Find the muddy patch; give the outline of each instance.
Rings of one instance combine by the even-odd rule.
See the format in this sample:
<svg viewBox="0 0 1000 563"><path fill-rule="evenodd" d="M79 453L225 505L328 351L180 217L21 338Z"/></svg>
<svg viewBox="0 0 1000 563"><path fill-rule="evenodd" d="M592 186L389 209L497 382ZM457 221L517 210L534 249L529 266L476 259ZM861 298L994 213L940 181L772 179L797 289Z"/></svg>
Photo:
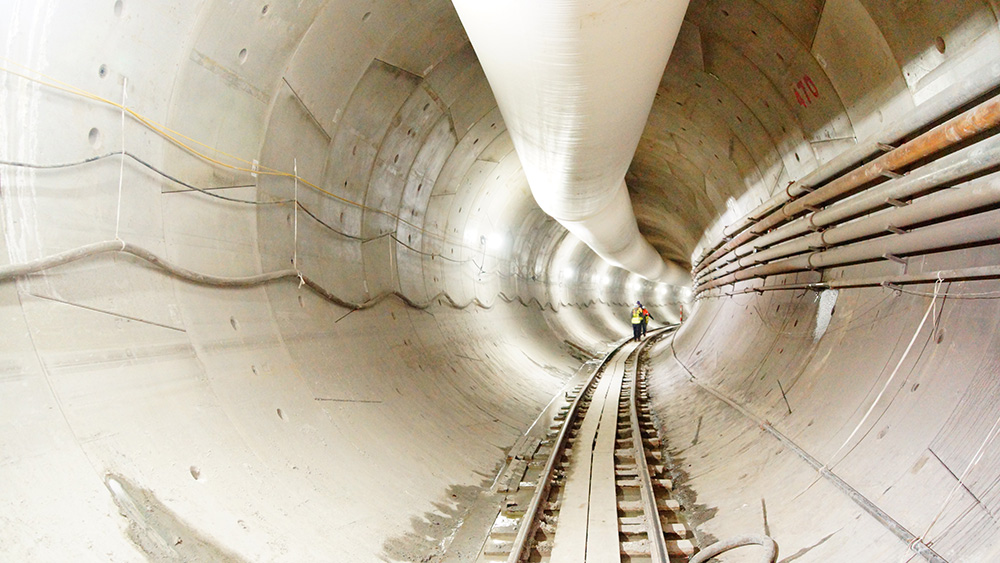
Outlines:
<svg viewBox="0 0 1000 563"><path fill-rule="evenodd" d="M444 560L447 549L466 516L481 493L489 490L491 482L487 479L478 486L451 485L439 500L433 503L435 510L410 519L410 531L400 536L390 538L384 542L380 560L386 562L438 563Z"/></svg>
<svg viewBox="0 0 1000 563"><path fill-rule="evenodd" d="M128 520L127 537L153 562L195 561L214 562L243 562L242 558L217 545L186 523L168 508L150 491L140 487L121 476L108 474L104 481L121 515Z"/></svg>
<svg viewBox="0 0 1000 563"><path fill-rule="evenodd" d="M681 514L694 534L696 546L704 547L719 541L714 535L700 531L700 526L716 516L718 508L697 502L698 496L694 488L690 486L689 474L685 471L686 459L680 454L686 449L684 445L675 446L667 440L666 426L655 409L651 409L653 421L661 440L661 451L666 469L673 486L671 495L682 507ZM655 346L649 345L640 354L640 368L648 378L650 366L650 352ZM691 446L697 443L701 428L700 416ZM662 332L653 337L655 343L668 336L670 332ZM651 403L653 398L651 391Z"/></svg>

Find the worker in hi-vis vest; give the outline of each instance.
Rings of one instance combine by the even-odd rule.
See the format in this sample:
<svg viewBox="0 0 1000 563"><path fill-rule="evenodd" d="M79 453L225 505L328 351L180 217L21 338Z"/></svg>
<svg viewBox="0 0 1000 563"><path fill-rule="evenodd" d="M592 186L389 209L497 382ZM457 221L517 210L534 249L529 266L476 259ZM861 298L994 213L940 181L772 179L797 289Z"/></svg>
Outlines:
<svg viewBox="0 0 1000 563"><path fill-rule="evenodd" d="M643 320L644 320L643 308L641 302L637 301L636 306L631 311L631 320L633 331L633 340L637 342L641 340Z"/></svg>

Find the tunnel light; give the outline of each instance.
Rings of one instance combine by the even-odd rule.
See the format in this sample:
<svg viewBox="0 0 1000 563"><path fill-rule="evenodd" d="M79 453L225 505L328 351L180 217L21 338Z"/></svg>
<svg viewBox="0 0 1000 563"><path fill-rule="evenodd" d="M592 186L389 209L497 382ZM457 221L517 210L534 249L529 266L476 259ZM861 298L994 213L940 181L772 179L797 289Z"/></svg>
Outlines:
<svg viewBox="0 0 1000 563"><path fill-rule="evenodd" d="M668 290L668 286L665 284L659 284L656 290L657 295L662 295L666 294Z"/></svg>
<svg viewBox="0 0 1000 563"><path fill-rule="evenodd" d="M488 250L495 251L502 251L507 245L507 238L505 234L501 232L494 232L484 237L484 244Z"/></svg>
<svg viewBox="0 0 1000 563"><path fill-rule="evenodd" d="M475 229L467 229L464 234L464 240L465 244L469 245L482 244L482 238L479 232Z"/></svg>
<svg viewBox="0 0 1000 563"><path fill-rule="evenodd" d="M575 270L571 268L567 267L560 270L559 274L559 278L560 282L565 281L570 281L574 279L575 274Z"/></svg>

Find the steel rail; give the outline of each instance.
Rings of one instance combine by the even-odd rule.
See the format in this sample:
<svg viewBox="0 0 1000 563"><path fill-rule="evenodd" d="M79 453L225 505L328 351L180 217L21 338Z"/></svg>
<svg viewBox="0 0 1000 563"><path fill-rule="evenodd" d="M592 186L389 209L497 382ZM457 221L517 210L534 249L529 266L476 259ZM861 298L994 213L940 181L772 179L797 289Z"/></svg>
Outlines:
<svg viewBox="0 0 1000 563"><path fill-rule="evenodd" d="M633 340L629 338L620 343L612 352L608 353L597 368L577 394L572 403L562 426L556 438L555 443L543 470L539 475L534 493L523 515L516 535L513 541L507 563L519 563L525 559L528 544L528 540L535 529L544 500L548 497L556 464L564 451L567 442L570 429L578 414L581 401L584 396L603 373L611 359Z"/></svg>
<svg viewBox="0 0 1000 563"><path fill-rule="evenodd" d="M669 563L669 558L651 477L646 459L641 429L638 418L638 403L637 398L639 379L639 355L649 342L648 338L634 351L633 375L630 396L630 418L632 429L633 445L642 501L647 520L646 524L651 558L653 563ZM667 330L663 330L660 334L667 334Z"/></svg>

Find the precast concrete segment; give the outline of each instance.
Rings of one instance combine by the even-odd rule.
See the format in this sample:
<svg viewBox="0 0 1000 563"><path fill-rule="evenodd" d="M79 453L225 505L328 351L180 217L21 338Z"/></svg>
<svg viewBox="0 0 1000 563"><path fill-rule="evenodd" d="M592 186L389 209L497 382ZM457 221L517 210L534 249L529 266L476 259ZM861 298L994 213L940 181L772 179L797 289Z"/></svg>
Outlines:
<svg viewBox="0 0 1000 563"><path fill-rule="evenodd" d="M655 93L685 13L687 2L596 0L578 0L570 2L481 2L473 0L453 0L489 81L538 205L606 260L649 279L680 283L686 278L680 268L666 266L651 245L640 236L623 178L640 139Z"/></svg>

